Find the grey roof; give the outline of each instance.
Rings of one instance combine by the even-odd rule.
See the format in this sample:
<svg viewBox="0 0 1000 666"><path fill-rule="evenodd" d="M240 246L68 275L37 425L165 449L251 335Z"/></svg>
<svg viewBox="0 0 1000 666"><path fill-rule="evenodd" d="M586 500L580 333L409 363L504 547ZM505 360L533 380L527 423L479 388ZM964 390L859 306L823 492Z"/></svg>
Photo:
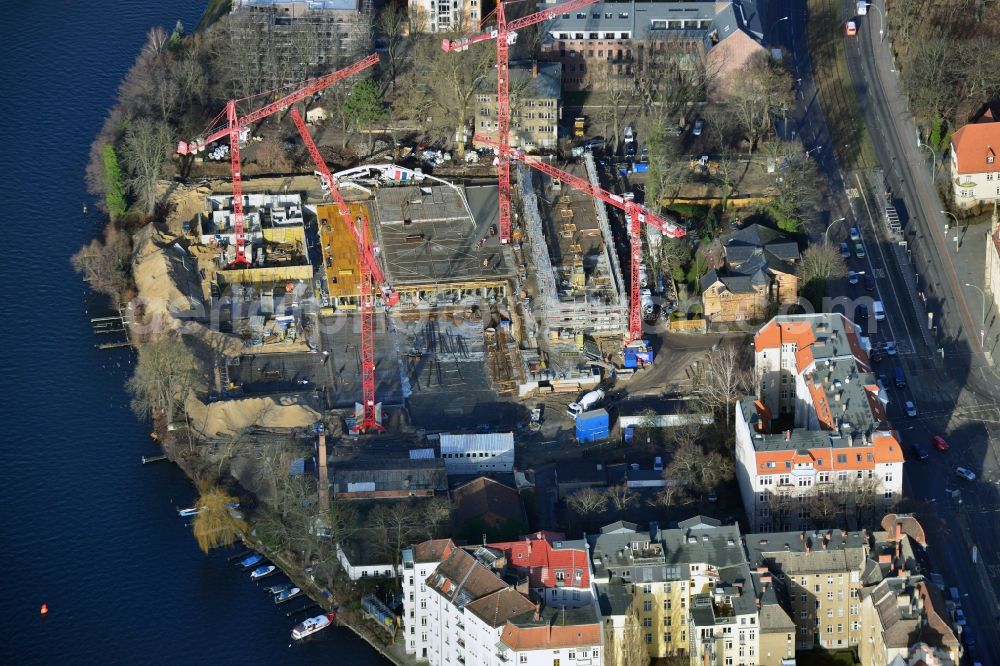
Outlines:
<svg viewBox="0 0 1000 666"><path fill-rule="evenodd" d="M548 32L629 32L634 39L668 38L679 30L651 30L652 21L659 19L712 21L715 16L715 0L707 0L691 2L679 2L672 0L647 1L625 2L600 2L579 9L552 20L547 27ZM706 27L682 30L699 36L711 30L706 22ZM545 5L551 5L562 0L546 0Z"/></svg>
<svg viewBox="0 0 1000 666"><path fill-rule="evenodd" d="M782 605L778 597L776 587L773 583L761 583L760 574L753 574L756 588L759 592L760 602L759 625L763 633L793 633L796 629L796 625Z"/></svg>
<svg viewBox="0 0 1000 666"><path fill-rule="evenodd" d="M510 63L510 80L509 85L512 96L516 94L523 98L530 99L554 99L561 100L562 84L562 64L558 62L542 61L534 63L520 61ZM477 87L478 92L495 94L497 86L496 77L486 77ZM537 63L537 76L533 76L532 66Z"/></svg>
<svg viewBox="0 0 1000 666"><path fill-rule="evenodd" d="M828 530L819 530L778 532L748 534L744 537L748 559L752 564L760 564L774 554L787 552L805 554L810 551L815 554L867 547L869 543L868 535L861 531L843 532L839 530Z"/></svg>
<svg viewBox="0 0 1000 666"><path fill-rule="evenodd" d="M793 275L797 273L797 268L792 262L798 261L800 257L797 244L786 236L774 230L758 224L754 224L723 237L722 241L726 263L725 268L711 270L701 279L701 288L703 292L717 281L721 281L730 292L737 293L752 293L755 287L764 286L770 282L769 273L776 272Z"/></svg>
<svg viewBox="0 0 1000 666"><path fill-rule="evenodd" d="M765 433L757 431L757 425L763 419L758 413L754 404L755 400L752 396L744 398L737 402L737 408L741 410L743 417L753 433L752 443L756 451L787 451L820 448L847 449L856 448L856 455L866 454L871 448L864 443L865 436L871 432L877 431L889 433L889 426L886 422L874 423L869 415L869 422L850 423L851 430L842 434L837 431L811 430L796 428L790 431L790 436L787 440L784 433ZM844 455L850 455L845 450Z"/></svg>
<svg viewBox="0 0 1000 666"><path fill-rule="evenodd" d="M348 483L374 482L376 491L431 490L442 492L448 489L447 473L441 459L420 459L414 460L406 459L390 460L382 459L377 461L341 463L333 467L331 483L335 493L348 492Z"/></svg>
<svg viewBox="0 0 1000 666"><path fill-rule="evenodd" d="M782 261L796 261L800 256L797 243L784 234L778 231L759 224L752 224L730 234L723 236L721 240L726 250L727 259L734 261L743 261L757 249L766 247L776 258Z"/></svg>
<svg viewBox="0 0 1000 666"><path fill-rule="evenodd" d="M596 585L598 601L601 613L605 617L614 615L622 616L627 613L632 600L632 596L629 592L627 586L617 580L604 584Z"/></svg>

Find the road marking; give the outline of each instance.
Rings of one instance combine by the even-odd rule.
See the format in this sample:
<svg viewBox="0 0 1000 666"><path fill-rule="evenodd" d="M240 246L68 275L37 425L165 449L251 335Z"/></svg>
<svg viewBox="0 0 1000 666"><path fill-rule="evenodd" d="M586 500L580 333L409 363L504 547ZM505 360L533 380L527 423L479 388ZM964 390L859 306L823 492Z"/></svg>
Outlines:
<svg viewBox="0 0 1000 666"><path fill-rule="evenodd" d="M859 198L860 194L857 188L846 188L846 194L848 198Z"/></svg>
<svg viewBox="0 0 1000 666"><path fill-rule="evenodd" d="M859 176L856 172L855 177L865 205L872 231L875 237L875 243L884 266L888 265L881 245L878 241L878 231L862 184ZM888 280L890 288L893 294L895 302L904 321L901 322L904 327L903 329L912 349L914 347L913 341L905 322L905 315L903 312L903 304L896 291L894 280ZM862 234L861 240L865 247L865 257L870 269L874 272L875 268L871 260L871 254ZM894 340L901 341L895 333L892 323L892 318L886 316L886 321ZM877 281L876 284L876 290L884 304L885 300L881 295L881 290Z"/></svg>
<svg viewBox="0 0 1000 666"><path fill-rule="evenodd" d="M873 270L875 279L885 279L886 273L884 269L880 268L874 268Z"/></svg>

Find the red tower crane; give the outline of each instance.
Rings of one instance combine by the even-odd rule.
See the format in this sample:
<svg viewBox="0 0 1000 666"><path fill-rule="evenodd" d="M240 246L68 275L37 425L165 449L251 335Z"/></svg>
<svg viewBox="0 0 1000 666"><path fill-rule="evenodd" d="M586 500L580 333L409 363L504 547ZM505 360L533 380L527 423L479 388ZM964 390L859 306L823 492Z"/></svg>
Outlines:
<svg viewBox="0 0 1000 666"><path fill-rule="evenodd" d="M504 7L506 3L499 0L495 11L497 24L495 29L478 35L457 40L443 40L442 49L446 51L466 50L470 45L495 38L497 47L497 107L499 153L501 158L498 170L499 230L500 243L510 243L511 231L510 165L508 157L510 121L509 92L509 48L516 40L516 31L593 3L598 0L569 0L538 12L507 22Z"/></svg>
<svg viewBox="0 0 1000 666"><path fill-rule="evenodd" d="M232 172L234 232L236 240L236 254L233 265L248 265L251 261L246 257L239 135L243 129L320 91L339 81L358 73L376 64L379 60L379 55L374 53L366 58L349 66L313 80L297 90L240 118L235 105L241 100L228 100L225 110L226 126L207 132L205 136L189 142L180 141L177 148L177 154L186 155L203 150L206 145L228 135L230 142L230 155Z"/></svg>
<svg viewBox="0 0 1000 666"><path fill-rule="evenodd" d="M361 420L354 427L354 432L384 431L383 427L376 419L374 343L374 315L375 301L373 292L374 284L384 285L384 276L375 258L367 237L367 220L363 214L358 216L353 224L348 205L341 194L338 185L318 149L297 109L293 106L290 110L290 115L328 189L344 223L354 238L358 250L360 270L359 291L359 301L361 316L361 348L362 398L363 414ZM398 297L386 288L386 303L391 305L398 301Z"/></svg>
<svg viewBox="0 0 1000 666"><path fill-rule="evenodd" d="M679 238L686 235L686 231L673 223L653 213L641 205L616 194L609 192L585 179L546 163L519 150L508 148L509 157L522 162L533 168L561 181L572 189L582 192L624 211L627 220L630 245L630 290L629 326L625 345L641 338L640 294L641 230L643 223L651 225L670 237ZM474 140L491 146L499 150L498 142L480 135L475 135ZM501 163L505 160L500 156Z"/></svg>

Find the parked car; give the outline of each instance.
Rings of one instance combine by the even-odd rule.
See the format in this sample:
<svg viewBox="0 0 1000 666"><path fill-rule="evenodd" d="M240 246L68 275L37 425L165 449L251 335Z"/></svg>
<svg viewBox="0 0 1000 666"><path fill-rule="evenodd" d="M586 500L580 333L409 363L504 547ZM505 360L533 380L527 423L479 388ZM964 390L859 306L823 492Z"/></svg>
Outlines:
<svg viewBox="0 0 1000 666"><path fill-rule="evenodd" d="M885 342L884 346L885 352L886 350L887 355L893 356L897 354L897 349L894 341L889 340Z"/></svg>
<svg viewBox="0 0 1000 666"><path fill-rule="evenodd" d="M584 149L593 151L600 150L604 148L606 144L605 140L601 137L596 137L586 141L583 145Z"/></svg>
<svg viewBox="0 0 1000 666"><path fill-rule="evenodd" d="M634 132L632 126L628 124L623 131L623 135L625 142L632 142L634 139Z"/></svg>
<svg viewBox="0 0 1000 666"><path fill-rule="evenodd" d="M874 276L868 273L864 273L864 286L867 291L874 291L876 286Z"/></svg>
<svg viewBox="0 0 1000 666"><path fill-rule="evenodd" d="M859 282L859 276L855 271L851 270L848 273L848 279L850 285L857 285Z"/></svg>
<svg viewBox="0 0 1000 666"><path fill-rule="evenodd" d="M861 236L859 228L856 226L852 226L849 231L850 238L852 242L857 242L861 240Z"/></svg>
<svg viewBox="0 0 1000 666"><path fill-rule="evenodd" d="M968 481L975 481L976 477L975 473L968 469L960 466L955 468L955 473L960 477Z"/></svg>
<svg viewBox="0 0 1000 666"><path fill-rule="evenodd" d="M954 618L955 624L964 627L967 623L966 617L962 608L956 608L954 614Z"/></svg>
<svg viewBox="0 0 1000 666"><path fill-rule="evenodd" d="M905 410L908 417L917 417L917 410L913 401L907 400L905 403Z"/></svg>
<svg viewBox="0 0 1000 666"><path fill-rule="evenodd" d="M915 442L911 444L911 448L914 454L919 460L924 461L929 458L929 454L925 448L916 442Z"/></svg>
<svg viewBox="0 0 1000 666"><path fill-rule="evenodd" d="M857 242L854 247L855 256L859 259L865 258L865 251L863 243Z"/></svg>
<svg viewBox="0 0 1000 666"><path fill-rule="evenodd" d="M702 134L704 123L702 119L696 119L691 133L695 136L699 136Z"/></svg>
<svg viewBox="0 0 1000 666"><path fill-rule="evenodd" d="M663 471L663 461L661 456L656 456L654 461L653 468L654 471Z"/></svg>
<svg viewBox="0 0 1000 666"><path fill-rule="evenodd" d="M857 306L856 311L855 322L860 321L867 322L869 315L868 309L866 305L862 304Z"/></svg>
<svg viewBox="0 0 1000 666"><path fill-rule="evenodd" d="M637 145L635 141L629 141L625 143L624 149L624 153L626 157L634 157L637 152Z"/></svg>
<svg viewBox="0 0 1000 666"><path fill-rule="evenodd" d="M846 259L850 258L850 251L849 246L847 242L840 242L840 252L842 257Z"/></svg>
<svg viewBox="0 0 1000 666"><path fill-rule="evenodd" d="M716 491L714 490L710 490L707 495L707 498L708 502L714 503L718 501L718 497Z"/></svg>
<svg viewBox="0 0 1000 666"><path fill-rule="evenodd" d="M950 446L943 437L939 435L935 435L932 439L932 443L936 449L940 451L945 452L949 450Z"/></svg>
<svg viewBox="0 0 1000 666"><path fill-rule="evenodd" d="M881 353L877 349L873 349L870 354L869 358L872 363L877 364L881 362L882 358Z"/></svg>

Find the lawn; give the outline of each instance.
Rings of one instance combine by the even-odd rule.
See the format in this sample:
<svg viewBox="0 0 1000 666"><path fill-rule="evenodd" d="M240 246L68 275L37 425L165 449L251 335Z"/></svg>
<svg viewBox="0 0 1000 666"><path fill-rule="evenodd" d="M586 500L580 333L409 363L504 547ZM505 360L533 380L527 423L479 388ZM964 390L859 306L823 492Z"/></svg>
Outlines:
<svg viewBox="0 0 1000 666"><path fill-rule="evenodd" d="M817 90L841 167L847 169L873 168L877 166L871 139L868 133L847 66L845 40L850 39L844 35L844 23L840 10L840 2L833 0L807 0L809 16L808 25L808 48Z"/></svg>

